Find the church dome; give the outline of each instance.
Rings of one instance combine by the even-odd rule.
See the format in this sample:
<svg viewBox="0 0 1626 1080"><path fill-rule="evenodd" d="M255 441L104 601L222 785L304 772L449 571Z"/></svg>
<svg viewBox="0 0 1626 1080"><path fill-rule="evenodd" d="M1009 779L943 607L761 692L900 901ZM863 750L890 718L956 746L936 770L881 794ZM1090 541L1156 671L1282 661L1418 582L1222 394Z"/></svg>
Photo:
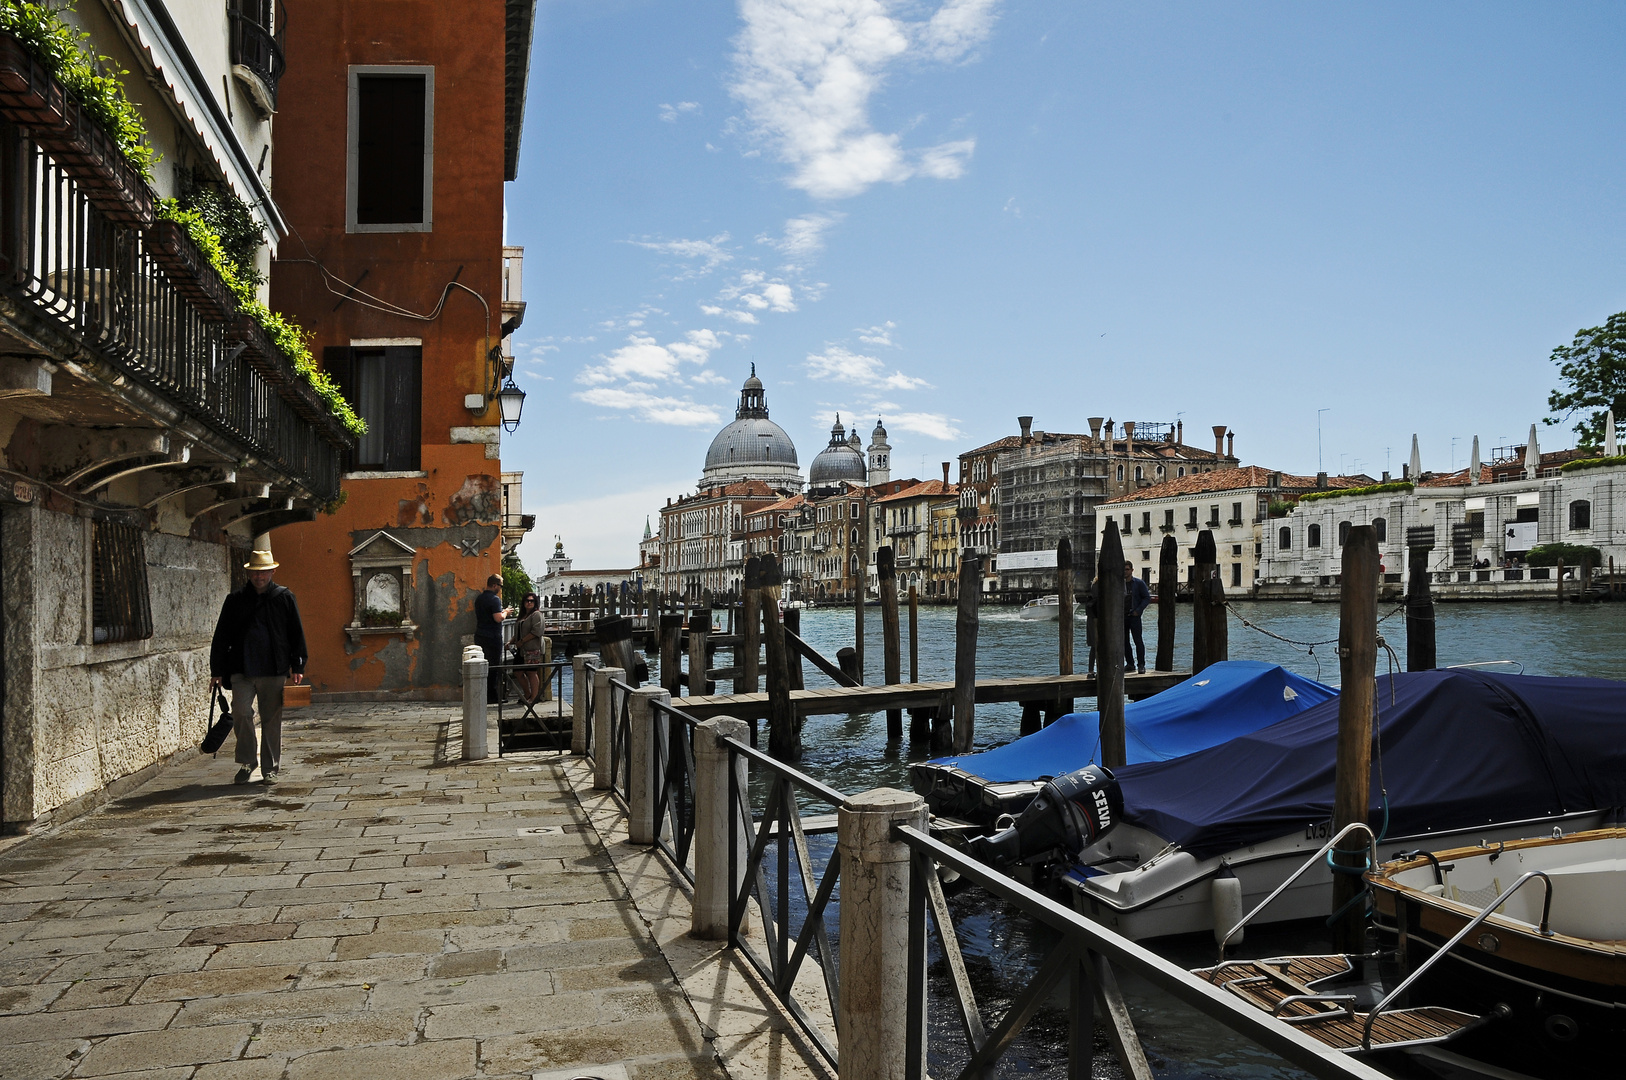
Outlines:
<svg viewBox="0 0 1626 1080"><path fill-rule="evenodd" d="M735 420L718 432L707 451L701 486L723 485L749 480L760 480L776 487L800 490L802 483L795 446L787 433L769 418L762 382L757 378L753 363L751 375L743 385Z"/></svg>
<svg viewBox="0 0 1626 1080"><path fill-rule="evenodd" d="M832 485L841 481L865 482L867 469L863 455L848 440L843 426L838 415L832 428L830 442L814 459L809 470L809 483L813 485Z"/></svg>

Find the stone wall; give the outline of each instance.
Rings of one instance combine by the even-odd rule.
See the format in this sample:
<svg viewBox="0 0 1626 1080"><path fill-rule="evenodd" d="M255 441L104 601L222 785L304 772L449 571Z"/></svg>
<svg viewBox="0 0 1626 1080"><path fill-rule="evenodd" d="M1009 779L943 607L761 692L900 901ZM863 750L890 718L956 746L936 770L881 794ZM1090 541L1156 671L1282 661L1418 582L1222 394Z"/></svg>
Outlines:
<svg viewBox="0 0 1626 1080"><path fill-rule="evenodd" d="M144 534L153 635L142 641L91 644L91 520L29 506L7 507L0 516L0 546L4 567L4 657L3 780L0 807L7 828L23 826L201 741L208 719L208 650L215 619L230 585L227 547L161 533Z"/></svg>

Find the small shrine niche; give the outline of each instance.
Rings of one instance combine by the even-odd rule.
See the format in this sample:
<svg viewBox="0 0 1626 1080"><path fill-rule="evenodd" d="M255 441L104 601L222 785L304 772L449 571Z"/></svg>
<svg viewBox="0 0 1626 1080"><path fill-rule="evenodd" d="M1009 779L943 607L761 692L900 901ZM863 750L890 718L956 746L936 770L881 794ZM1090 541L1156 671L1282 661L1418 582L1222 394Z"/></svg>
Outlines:
<svg viewBox="0 0 1626 1080"><path fill-rule="evenodd" d="M352 622L344 629L352 643L358 643L364 635L397 634L410 641L418 628L411 620L413 604L413 566L416 550L384 531L379 531L348 552L352 569L354 604Z"/></svg>

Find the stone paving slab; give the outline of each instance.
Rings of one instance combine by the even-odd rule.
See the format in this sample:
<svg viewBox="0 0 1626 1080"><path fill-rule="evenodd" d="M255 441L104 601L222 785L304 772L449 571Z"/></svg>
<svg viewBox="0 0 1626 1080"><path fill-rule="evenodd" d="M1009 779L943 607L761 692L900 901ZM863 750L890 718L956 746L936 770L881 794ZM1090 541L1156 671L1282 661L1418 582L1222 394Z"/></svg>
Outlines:
<svg viewBox="0 0 1626 1080"><path fill-rule="evenodd" d="M631 849L598 829L571 786L582 763L557 755L534 754L469 764L456 760L458 706L411 704L315 706L285 720L282 781L235 786L229 753L178 765L91 815L0 849L0 1078L19 1080L112 1076L199 1080L317 1080L379 1076L394 1080L513 1080L552 1070L618 1065L631 1080L750 1075L779 1069L725 1069L716 1031L725 1028L737 1061L739 1036L771 1025L768 1019L704 1025L622 874ZM654 875L670 869L646 858L638 864L640 893L653 895ZM562 829L551 836L522 833L538 825Z"/></svg>

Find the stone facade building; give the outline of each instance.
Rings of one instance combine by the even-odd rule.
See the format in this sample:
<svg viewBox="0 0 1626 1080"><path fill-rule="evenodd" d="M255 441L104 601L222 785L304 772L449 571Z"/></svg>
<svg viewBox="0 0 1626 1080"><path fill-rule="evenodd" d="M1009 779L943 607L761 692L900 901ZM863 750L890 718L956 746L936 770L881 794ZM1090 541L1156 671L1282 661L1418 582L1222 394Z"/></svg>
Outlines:
<svg viewBox="0 0 1626 1080"><path fill-rule="evenodd" d="M1254 589L1265 556L1264 534L1271 522L1286 514L1302 495L1320 490L1349 488L1372 482L1368 477L1321 478L1286 474L1256 466L1192 473L1106 500L1096 513L1104 529L1105 515L1117 518L1126 559L1135 565L1136 573L1154 588L1158 582L1160 551L1164 536L1176 536L1180 554L1178 583L1189 582L1198 532L1206 530L1213 532L1222 582L1229 591Z"/></svg>
<svg viewBox="0 0 1626 1080"><path fill-rule="evenodd" d="M89 54L119 73L156 161L143 166L55 79L52 56L0 35L0 64L8 73L0 103L0 263L0 526L3 578L0 612L0 829L11 832L42 826L102 800L178 754L193 752L208 726L209 641L223 597L245 579L241 566L257 536L316 514L340 496L340 462L355 446L336 405L318 393L291 354L251 318L183 226L159 218L159 200L211 198L265 238L241 265L262 277L289 230L272 183L307 166L300 132L274 113L284 60L305 62L282 12L227 11L226 5L178 5L82 0L59 14Z"/></svg>
<svg viewBox="0 0 1626 1080"><path fill-rule="evenodd" d="M1051 433L1032 429L1032 417L1018 417L1022 435L998 451L997 490L1000 592L1009 600L1024 600L1056 591L1056 548L1065 535L1072 543L1075 583L1093 579L1097 535L1096 507L1104 501L1172 478L1236 467L1234 440L1228 445L1226 427L1215 426L1215 450L1208 451L1183 443L1183 424L1165 425L1125 422L1120 430L1111 419L1089 417L1090 435Z"/></svg>
<svg viewBox="0 0 1626 1080"><path fill-rule="evenodd" d="M931 587L935 565L933 528L936 514L940 510L950 516L957 507L959 496L957 488L947 481L951 464L944 462L942 479L914 483L897 492L877 497L875 504L882 527L883 543L892 545L899 592L904 594L911 585L923 596L934 595Z"/></svg>

